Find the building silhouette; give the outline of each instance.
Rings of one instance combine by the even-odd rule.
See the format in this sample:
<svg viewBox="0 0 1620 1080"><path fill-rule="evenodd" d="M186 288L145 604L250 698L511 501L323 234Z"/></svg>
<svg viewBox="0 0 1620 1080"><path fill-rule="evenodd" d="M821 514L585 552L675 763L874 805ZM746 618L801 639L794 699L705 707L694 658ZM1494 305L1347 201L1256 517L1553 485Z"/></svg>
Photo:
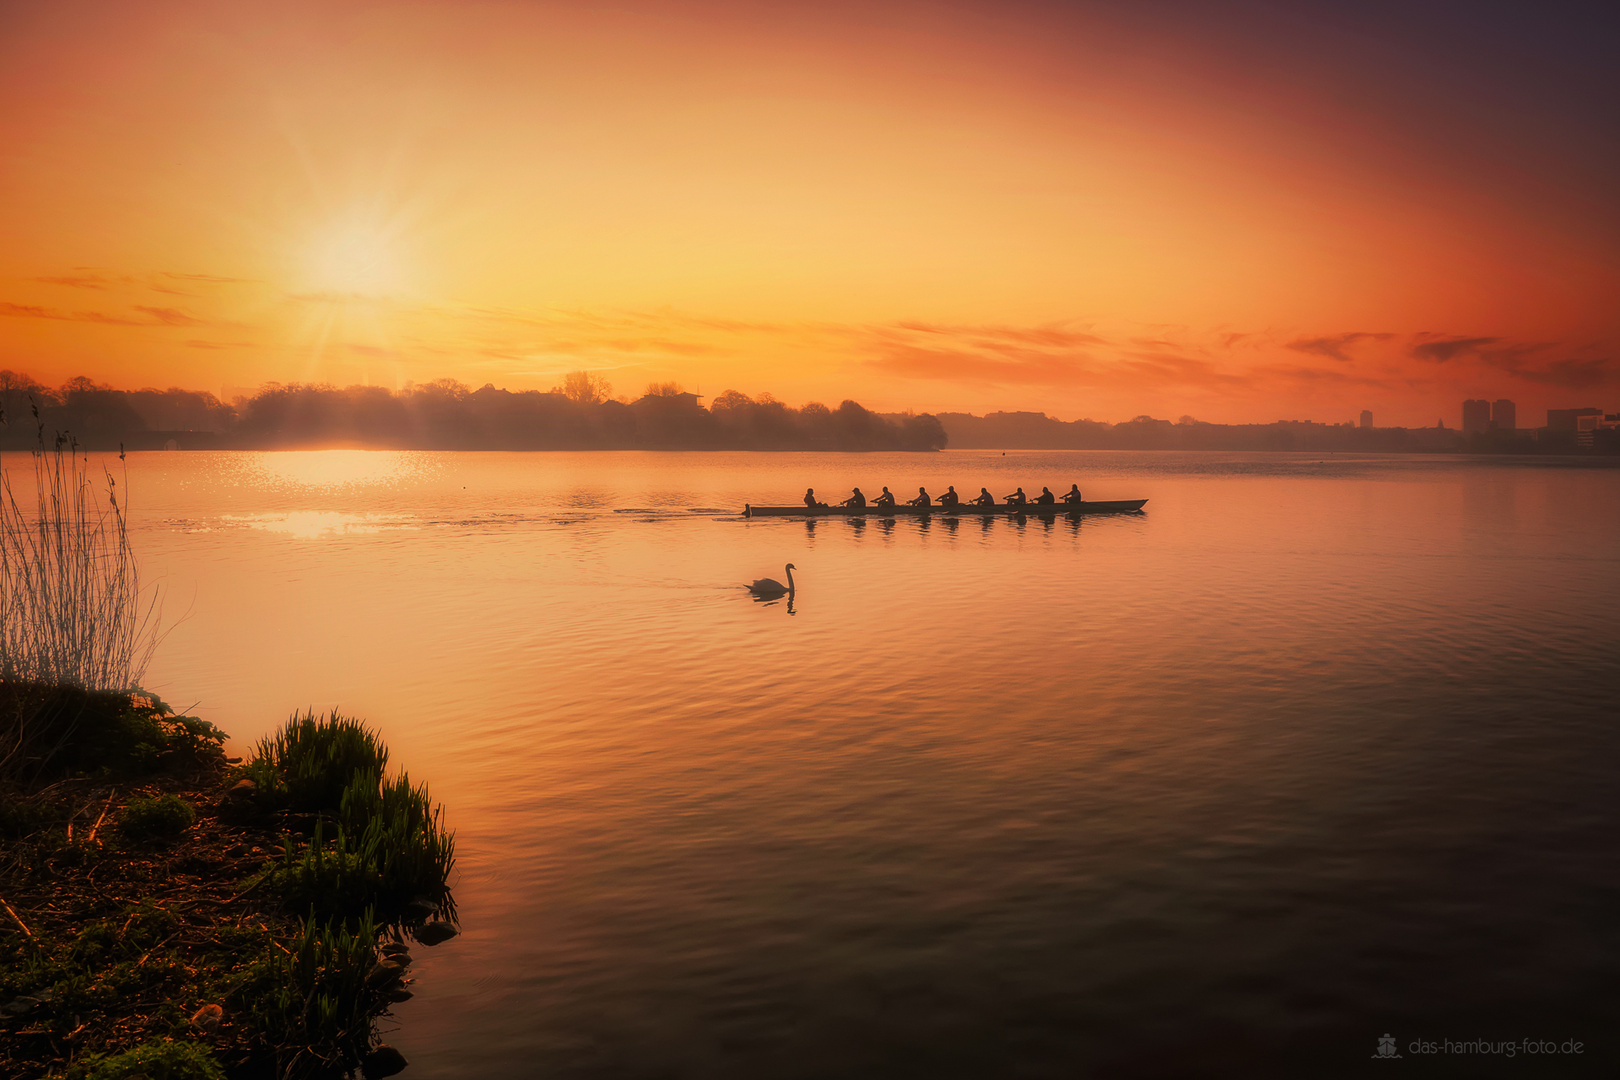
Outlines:
<svg viewBox="0 0 1620 1080"><path fill-rule="evenodd" d="M1482 433L1488 431L1491 425L1491 406L1489 401L1482 399L1468 399L1463 402L1462 429L1465 434Z"/></svg>
<svg viewBox="0 0 1620 1080"><path fill-rule="evenodd" d="M1511 431L1516 430L1516 407L1513 401L1505 399L1499 399L1492 403L1490 426L1497 430Z"/></svg>
<svg viewBox="0 0 1620 1080"><path fill-rule="evenodd" d="M1372 429L1374 425L1373 420L1373 413L1369 410L1364 410L1360 413L1359 422L1359 427L1363 429Z"/></svg>
<svg viewBox="0 0 1620 1080"><path fill-rule="evenodd" d="M1547 428L1551 430L1574 431L1579 427L1579 419L1583 417L1602 416L1602 409L1589 407L1587 408L1559 409L1548 409L1547 414Z"/></svg>

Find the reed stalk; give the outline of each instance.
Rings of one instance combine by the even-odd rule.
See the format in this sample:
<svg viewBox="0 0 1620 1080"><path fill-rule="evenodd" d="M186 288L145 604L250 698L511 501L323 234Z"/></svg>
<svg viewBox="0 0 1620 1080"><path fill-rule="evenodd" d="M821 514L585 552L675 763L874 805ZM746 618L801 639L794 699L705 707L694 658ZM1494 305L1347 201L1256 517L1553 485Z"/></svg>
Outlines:
<svg viewBox="0 0 1620 1080"><path fill-rule="evenodd" d="M160 598L156 589L143 590L129 535L126 494L121 500L118 479L103 465L103 488L93 483L89 459L72 436L59 433L48 450L41 424L36 448L28 452L34 480L32 499L19 498L6 457L0 457L0 692L0 706L0 775L17 757L29 754L29 688L72 686L91 691L137 689L160 639ZM122 471L127 493L127 464Z"/></svg>

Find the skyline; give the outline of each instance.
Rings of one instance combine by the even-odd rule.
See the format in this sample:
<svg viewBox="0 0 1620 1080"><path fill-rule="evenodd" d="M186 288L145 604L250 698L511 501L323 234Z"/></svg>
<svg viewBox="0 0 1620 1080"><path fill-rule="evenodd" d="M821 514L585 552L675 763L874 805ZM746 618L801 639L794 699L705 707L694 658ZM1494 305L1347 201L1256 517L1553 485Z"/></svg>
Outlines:
<svg viewBox="0 0 1620 1080"><path fill-rule="evenodd" d="M56 384L80 374L118 386L254 387L268 381L398 386L439 378L547 391L573 369L597 371L626 393L657 380L800 402L850 396L879 411L1039 410L1066 419L1188 415L1218 423L1351 419L1364 407L1389 426L1429 426L1469 398L1513 398L1523 412L1610 402L1620 376L1620 214L1610 188L1620 154L1615 87L1599 84L1609 27L1601 13L1460 7L1204 4L1123 12L1090 5L886 5L793 11L739 4L631 5L601 14L542 5L156 5L0 4L0 93L23 104L0 121L0 364Z"/></svg>

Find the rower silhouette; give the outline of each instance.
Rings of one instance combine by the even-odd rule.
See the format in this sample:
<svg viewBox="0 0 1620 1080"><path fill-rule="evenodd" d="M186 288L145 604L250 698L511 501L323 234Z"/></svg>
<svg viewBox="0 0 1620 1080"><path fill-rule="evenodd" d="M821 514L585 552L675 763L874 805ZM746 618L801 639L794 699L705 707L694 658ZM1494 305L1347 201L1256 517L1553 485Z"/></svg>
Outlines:
<svg viewBox="0 0 1620 1080"><path fill-rule="evenodd" d="M853 489L852 496L844 500L841 505L857 509L864 509L866 506L866 499L858 487Z"/></svg>
<svg viewBox="0 0 1620 1080"><path fill-rule="evenodd" d="M924 488L920 486L918 490L919 493L917 497L908 501L907 505L915 506L923 508L929 508L932 504L930 497Z"/></svg>

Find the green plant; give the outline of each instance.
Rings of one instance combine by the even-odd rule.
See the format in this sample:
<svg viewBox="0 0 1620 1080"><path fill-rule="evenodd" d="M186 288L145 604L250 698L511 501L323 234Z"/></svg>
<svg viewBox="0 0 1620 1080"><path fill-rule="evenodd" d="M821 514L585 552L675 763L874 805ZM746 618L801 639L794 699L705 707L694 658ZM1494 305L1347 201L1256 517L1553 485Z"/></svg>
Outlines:
<svg viewBox="0 0 1620 1080"><path fill-rule="evenodd" d="M74 1074L87 1080L223 1080L225 1073L208 1048L194 1042L163 1040L144 1043L127 1051L112 1055L96 1055Z"/></svg>
<svg viewBox="0 0 1620 1080"><path fill-rule="evenodd" d="M250 1004L254 1024L266 1033L272 1045L279 1047L278 1073L286 1077L345 1070L357 1063L369 1040L375 995L365 983L377 959L375 950L378 928L368 910L351 925L336 919L317 921L314 914L302 921L299 934L288 950L278 952L255 974L258 990Z"/></svg>
<svg viewBox="0 0 1620 1080"><path fill-rule="evenodd" d="M447 881L454 862L454 838L443 826L442 809L432 804L425 786L413 786L406 775L384 782L378 770L370 769L354 774L342 795L334 829L329 831L325 820L317 820L312 841L300 849L286 836L281 864L269 873L271 888L290 903L333 915L349 915L370 907L388 922L400 920L410 902L422 896L448 905Z"/></svg>
<svg viewBox="0 0 1620 1080"><path fill-rule="evenodd" d="M335 711L318 719L311 710L302 716L294 715L280 732L259 742L249 770L268 797L282 797L292 809L309 812L335 812L352 776L368 768L379 772L386 766L388 753L380 739L360 721L342 716ZM261 778L272 780L268 786Z"/></svg>
<svg viewBox="0 0 1620 1080"><path fill-rule="evenodd" d="M175 795L168 794L157 798L137 798L124 807L118 817L119 829L128 836L139 838L174 837L190 828L196 822L196 813L192 806Z"/></svg>

